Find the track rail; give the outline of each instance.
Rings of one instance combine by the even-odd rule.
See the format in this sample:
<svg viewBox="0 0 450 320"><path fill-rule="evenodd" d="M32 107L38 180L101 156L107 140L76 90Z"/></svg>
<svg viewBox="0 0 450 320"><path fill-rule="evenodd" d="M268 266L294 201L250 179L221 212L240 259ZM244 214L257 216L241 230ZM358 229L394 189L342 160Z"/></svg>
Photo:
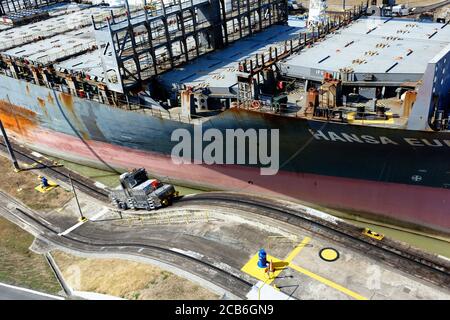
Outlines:
<svg viewBox="0 0 450 320"><path fill-rule="evenodd" d="M56 242L53 237L58 236L58 231L54 229L33 215L17 207L14 209L21 215L32 221L32 225L28 222L27 224L35 228L37 227L44 229L52 235L52 237L47 236L44 234L43 238L52 243L74 250L86 251L90 252L103 253L101 248L106 248L117 249L116 253L124 253L120 248L135 249L144 248L159 252L165 255L179 258L190 261L198 265L201 265L222 275L229 279L231 278L234 282L240 284L248 289L247 291L236 290L235 295L242 296L242 293L248 292L253 285L252 283L240 277L234 273L222 269L210 263L182 253L165 248L164 247L134 242L120 242L116 243L104 242L100 239L97 239L90 236L88 238L77 233L77 238L68 235L60 236L70 243L75 243L82 246L82 249L75 247L66 246L60 242ZM15 214L6 208L5 209L17 218L24 222L24 219ZM136 252L127 252L127 254L136 255ZM223 288L230 292L232 288ZM204 279L207 281L212 281L208 279ZM221 286L219 283L215 285ZM86 240L79 239L81 238L86 239ZM143 256L141 253L139 256Z"/></svg>
<svg viewBox="0 0 450 320"><path fill-rule="evenodd" d="M240 195L232 193L210 193L187 196L177 200L176 206L181 208L184 204L195 203L220 205L227 208L238 205L245 206L249 210L253 208L253 213L262 215L300 227L311 232L318 233L324 237L342 243L366 254L383 260L387 263L408 273L414 272L417 277L442 287L450 287L450 267L435 260L432 255L416 252L408 247L399 248L398 243L385 241L379 242L362 236L359 228L345 224L337 226L327 221L309 216L306 211L296 210L283 206L274 201L246 195ZM55 167L47 160L34 158L18 149L15 145L14 150L20 157L30 161L39 163L44 167L39 170L49 170L59 179L65 182L69 182L69 172L74 183L79 189L88 193L103 201L108 201L108 191L97 187L91 181L63 167ZM137 246L171 253L204 263L206 262L156 246L125 243L119 246ZM98 246L113 247L120 245L104 243ZM86 245L90 242L73 239L69 239ZM44 225L49 231L56 232L51 227ZM31 219L37 222L33 217L23 211ZM237 276L230 274L234 279ZM222 270L212 265L217 270ZM5 149L4 144L0 144ZM39 221L40 226L43 223Z"/></svg>
<svg viewBox="0 0 450 320"><path fill-rule="evenodd" d="M395 260L393 266L398 267L409 273L414 270L416 276L433 283L439 286L448 288L450 285L450 271L448 267L441 264L426 256L418 257L408 252L402 251L397 248L386 243L377 241L361 235L360 228L351 226L353 230L347 227L341 225L340 228L324 220L316 219L303 215L307 212L300 212L285 207L281 208L276 205L264 201L260 199L253 199L248 196L243 197L235 194L213 194L202 194L186 197L179 200L180 203L191 203L199 202L202 204L214 201L214 205L221 205L226 208L239 204L257 209L252 212L265 216L271 217L302 228L311 232L318 233L325 237L341 243L343 242L364 253L391 263Z"/></svg>
<svg viewBox="0 0 450 320"><path fill-rule="evenodd" d="M26 153L26 151L14 144L13 148L17 158L23 162L27 162L36 163L40 164L42 167L34 169L38 170L47 171L63 182L70 183L70 178L71 178L74 183L81 191L85 191L91 195L91 197L93 192L96 198L100 200L104 200L108 199L108 192L105 190L97 187L90 181L82 181L86 179L80 175L61 166L56 166L47 159L36 159L36 157L33 157ZM3 142L0 142L0 148L6 152L7 151L6 146ZM69 172L71 174L69 179Z"/></svg>

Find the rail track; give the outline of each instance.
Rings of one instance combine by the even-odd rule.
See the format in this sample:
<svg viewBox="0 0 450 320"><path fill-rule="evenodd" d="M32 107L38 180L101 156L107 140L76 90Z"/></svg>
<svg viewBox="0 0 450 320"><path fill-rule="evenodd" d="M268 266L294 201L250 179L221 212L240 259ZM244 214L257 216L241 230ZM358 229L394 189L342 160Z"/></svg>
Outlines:
<svg viewBox="0 0 450 320"><path fill-rule="evenodd" d="M78 250L82 252L101 253L105 253L102 249L107 248L114 250L114 253L123 253L124 248L128 249L127 254L146 257L145 255L136 253L142 248L147 249L161 253L162 255L180 259L184 261L189 261L193 263L197 266L202 266L217 273L222 275L225 279L231 279L233 286L224 289L231 292L234 287L233 293L237 296L244 297L243 295L250 290L253 284L234 273L223 269L213 264L208 262L183 253L159 246L152 245L144 243L132 242L117 242L113 243L91 236L87 237L77 233L75 237L67 235L58 236L59 232L50 226L45 222L40 220L35 214L32 214L16 206L15 209L19 214L14 213L10 209L3 207L7 211L16 218L39 231L46 230L42 238L53 244L65 247L72 250ZM63 238L67 242L55 241L54 237ZM240 287L235 286L240 284ZM210 279L204 279L210 281Z"/></svg>
<svg viewBox="0 0 450 320"><path fill-rule="evenodd" d="M17 158L23 162L28 163L37 163L42 166L33 168L39 170L53 174L53 177L66 183L70 183L70 179L74 182L74 183L80 190L88 193L96 198L100 200L104 200L108 199L108 191L93 185L92 181L80 175L61 166L55 165L48 159L38 159L26 153L28 150L25 149L14 144L13 148ZM0 150L6 152L7 152L6 145L2 142L0 142ZM23 170L29 170L28 168ZM69 177L70 172L70 178Z"/></svg>
<svg viewBox="0 0 450 320"><path fill-rule="evenodd" d="M221 205L226 208L240 204L248 208L254 208L253 213L262 215L300 227L310 232L317 233L324 237L344 244L375 258L383 260L394 267L402 269L410 274L412 270L416 276L420 278L445 288L450 287L450 269L448 264L436 262L432 255L423 254L420 256L415 255L411 252L403 251L386 241L380 242L362 235L360 228L354 227L347 224L343 225L337 226L327 221L306 216L306 211L300 212L284 207L274 206L273 203L266 202L260 198L254 199L249 196L242 196L235 194L201 194L183 198L178 201L181 203L193 203L198 202L202 204L210 202L214 202L214 206Z"/></svg>
<svg viewBox="0 0 450 320"><path fill-rule="evenodd" d="M241 195L233 193L210 193L193 195L186 197L182 197L176 201L175 206L180 207L194 203L203 204L212 204L228 208L239 206L243 207L248 211L293 225L353 248L365 254L381 260L392 266L410 274L413 272L417 277L442 287L450 288L450 264L438 259L433 255L424 253L406 246L400 246L398 242L386 239L380 242L361 235L361 228L344 223L337 225L322 219L312 217L304 210L294 210L269 199L246 195ZM43 167L39 170L50 170L54 177L65 182L69 182L69 173L74 184L81 190L102 201L108 201L108 192L94 185L92 181L70 171L63 167L53 166L51 162L45 159L37 159L27 154L25 150L18 150L14 147L15 152L19 155L18 159L40 163ZM175 253L168 249L150 245L132 244L123 244L119 245L103 243L102 247L127 246L138 246L166 252ZM73 239L85 245L90 242ZM48 226L44 226L51 232L57 232ZM24 212L31 219L36 222L35 218ZM1 148L5 148L4 144L0 142ZM87 239L95 240L91 236ZM176 255L184 256L180 252ZM199 260L188 256L192 260ZM216 270L220 269L214 266Z"/></svg>

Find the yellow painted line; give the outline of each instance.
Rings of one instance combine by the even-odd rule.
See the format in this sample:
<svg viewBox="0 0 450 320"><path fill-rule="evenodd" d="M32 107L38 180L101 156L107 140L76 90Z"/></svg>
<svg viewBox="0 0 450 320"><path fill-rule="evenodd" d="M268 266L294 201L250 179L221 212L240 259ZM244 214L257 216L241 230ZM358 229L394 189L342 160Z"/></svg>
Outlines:
<svg viewBox="0 0 450 320"><path fill-rule="evenodd" d="M291 263L289 267L318 281L343 293L354 298L358 300L368 300L367 298L359 294L354 292L349 289L342 286L332 281L322 277L312 272L301 267Z"/></svg>
<svg viewBox="0 0 450 320"><path fill-rule="evenodd" d="M299 245L288 255L284 261L290 263L300 252L311 240L311 238L309 237L305 237Z"/></svg>
<svg viewBox="0 0 450 320"><path fill-rule="evenodd" d="M275 270L276 271L270 274L271 278L269 278L267 273L265 272L265 268L258 268L257 263L259 258L257 252L240 270L244 272L257 279L267 283L268 284L272 283L275 279L288 265L288 263L284 261L278 259L267 254L267 261L269 262L272 260Z"/></svg>

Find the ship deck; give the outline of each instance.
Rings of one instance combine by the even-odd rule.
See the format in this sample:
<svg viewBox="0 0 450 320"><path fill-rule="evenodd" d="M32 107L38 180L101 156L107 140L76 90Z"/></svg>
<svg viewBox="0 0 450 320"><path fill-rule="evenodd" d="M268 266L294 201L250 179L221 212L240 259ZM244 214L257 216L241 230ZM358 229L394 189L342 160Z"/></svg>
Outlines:
<svg viewBox="0 0 450 320"><path fill-rule="evenodd" d="M20 60L25 60L31 63L44 66L51 65L59 72L76 74L81 72L101 81L104 79L104 71L102 67L92 26L92 20L101 21L109 17L112 11L118 16L125 14L125 8L115 8L66 3L59 3L42 9L49 12L50 18L43 20L14 27L0 24L0 53L5 56Z"/></svg>
<svg viewBox="0 0 450 320"><path fill-rule="evenodd" d="M284 75L297 78L321 81L325 72L337 75L348 70L351 74L350 82L365 82L369 85L381 85L398 84L405 82L419 81L422 77L429 61L447 46L450 42L450 26L439 23L430 23L420 22L404 19L391 19L375 17L360 18L348 26L334 33L330 34L310 48L306 48L279 63L281 71ZM366 75L374 75L373 79L367 82Z"/></svg>
<svg viewBox="0 0 450 320"><path fill-rule="evenodd" d="M237 80L236 73L238 70L238 62L247 59L253 58L258 54L267 54L269 47L284 47L284 43L290 39L298 37L300 33L305 31L305 21L296 21L287 25L276 25L252 36L241 40L222 50L218 50L208 54L188 64L165 73L160 76L160 81L167 90L172 90L177 91L185 87L202 88L208 88L210 96L225 97L235 97L237 93ZM281 48L278 52L282 52Z"/></svg>

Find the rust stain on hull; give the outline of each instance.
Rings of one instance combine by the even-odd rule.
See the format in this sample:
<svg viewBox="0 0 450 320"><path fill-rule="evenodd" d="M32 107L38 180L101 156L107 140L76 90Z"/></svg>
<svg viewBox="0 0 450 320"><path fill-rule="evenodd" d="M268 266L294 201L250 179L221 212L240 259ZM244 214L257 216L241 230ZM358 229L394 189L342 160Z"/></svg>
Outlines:
<svg viewBox="0 0 450 320"><path fill-rule="evenodd" d="M46 104L45 100L39 97L37 97L38 104L39 106L48 118L48 113L46 108Z"/></svg>
<svg viewBox="0 0 450 320"><path fill-rule="evenodd" d="M54 99L50 92L49 92L47 96L47 100L50 104L54 105L55 103Z"/></svg>
<svg viewBox="0 0 450 320"><path fill-rule="evenodd" d="M89 141L90 137L89 133L85 131L83 124L79 117L77 115L74 108L74 103L73 96L69 94L65 93L60 93L59 96L62 103L62 106L66 108L71 114L75 123L71 123L74 124L79 134L81 134L82 138Z"/></svg>
<svg viewBox="0 0 450 320"><path fill-rule="evenodd" d="M60 98L63 104L69 111L73 113L74 111L74 104L72 95L65 93L60 93Z"/></svg>
<svg viewBox="0 0 450 320"><path fill-rule="evenodd" d="M32 130L38 127L37 114L34 112L25 108L15 105L3 100L0 100L0 118L3 123L5 128L19 135L24 136L29 136Z"/></svg>
<svg viewBox="0 0 450 320"><path fill-rule="evenodd" d="M38 96L37 100L40 107L45 107L45 100L39 97Z"/></svg>

